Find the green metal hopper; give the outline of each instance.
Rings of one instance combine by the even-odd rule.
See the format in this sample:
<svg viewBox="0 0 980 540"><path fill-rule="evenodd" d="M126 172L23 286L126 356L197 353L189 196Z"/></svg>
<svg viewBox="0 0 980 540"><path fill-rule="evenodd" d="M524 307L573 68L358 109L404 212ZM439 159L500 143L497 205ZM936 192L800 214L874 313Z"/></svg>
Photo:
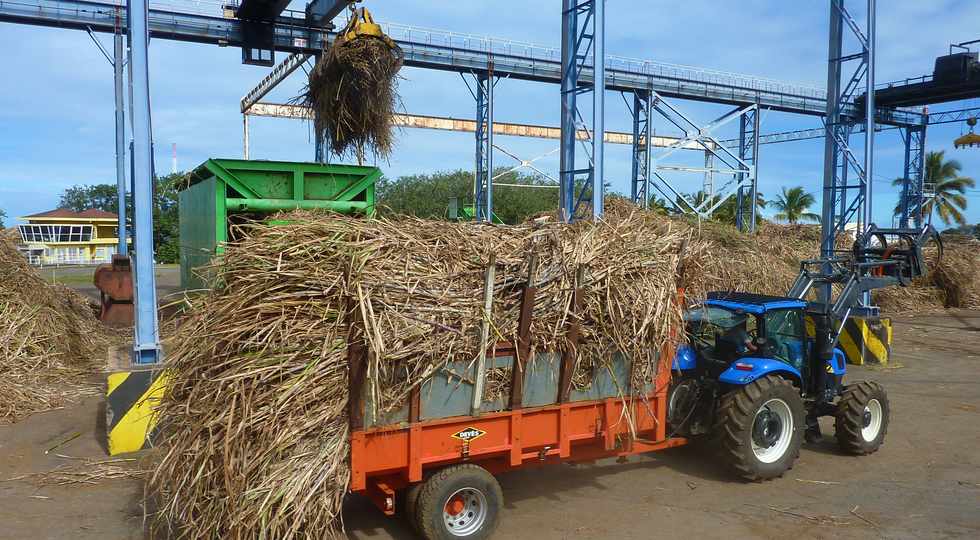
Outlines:
<svg viewBox="0 0 980 540"><path fill-rule="evenodd" d="M257 217L283 210L299 209L323 209L345 214L373 215L375 204L375 184L382 174L377 167L276 161L257 161L230 159L209 159L191 173L189 181L179 194L179 212L181 283L183 288L200 288L206 285L192 270L208 264L215 255L223 252L225 242L229 241L229 223L235 216Z"/></svg>

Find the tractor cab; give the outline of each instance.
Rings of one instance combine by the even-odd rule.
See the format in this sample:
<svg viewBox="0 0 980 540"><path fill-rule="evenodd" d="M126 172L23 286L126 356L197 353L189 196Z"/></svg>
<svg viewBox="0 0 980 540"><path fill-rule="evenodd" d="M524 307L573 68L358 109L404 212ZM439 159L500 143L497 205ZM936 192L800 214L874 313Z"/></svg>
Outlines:
<svg viewBox="0 0 980 540"><path fill-rule="evenodd" d="M699 307L691 310L686 314L686 326L692 351L709 376L724 382L744 384L765 373L780 371L797 380L801 379L805 369L808 348L804 315L806 302L794 298L732 292L716 292L708 294L707 300Z"/></svg>

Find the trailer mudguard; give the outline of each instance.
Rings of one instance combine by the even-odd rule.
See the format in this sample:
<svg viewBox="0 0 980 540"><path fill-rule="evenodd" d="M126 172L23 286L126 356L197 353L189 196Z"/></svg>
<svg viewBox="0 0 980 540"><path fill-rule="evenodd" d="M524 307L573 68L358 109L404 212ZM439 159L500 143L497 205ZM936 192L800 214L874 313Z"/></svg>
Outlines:
<svg viewBox="0 0 980 540"><path fill-rule="evenodd" d="M801 373L792 366L777 359L745 357L731 364L719 377L719 382L735 385L746 385L761 377L771 374L777 374L781 376L787 376L799 383L801 379Z"/></svg>
<svg viewBox="0 0 980 540"><path fill-rule="evenodd" d="M690 345L681 345L677 350L673 359L671 367L672 371L683 371L695 369L697 364L696 353Z"/></svg>

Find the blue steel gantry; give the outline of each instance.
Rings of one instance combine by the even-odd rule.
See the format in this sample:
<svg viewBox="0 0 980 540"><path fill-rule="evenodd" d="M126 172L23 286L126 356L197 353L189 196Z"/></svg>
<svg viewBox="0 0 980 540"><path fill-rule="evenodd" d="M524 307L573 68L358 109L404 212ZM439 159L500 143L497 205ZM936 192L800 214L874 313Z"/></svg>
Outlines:
<svg viewBox="0 0 980 540"><path fill-rule="evenodd" d="M906 141L906 209L903 219L921 220L922 161L928 116L906 109L876 109L874 102L874 0L868 0L867 30L863 32L844 7L844 0L831 0L830 62L828 72L828 91L733 74L604 55L604 0L562 0L562 49L395 25L382 25L405 53L405 66L478 74L477 109L477 215L492 216L493 86L495 76L560 84L562 106L560 182L563 219L570 220L586 205L594 216L602 216L604 90L633 93L633 159L631 196L643 205L650 199L650 186L663 188L658 170L678 170L651 156L653 110L681 124L686 141L702 145L715 156L700 171L710 177L717 172L733 175L734 181L723 187L743 200L748 189L751 212L755 212L756 176L759 144L773 142L759 132L759 111L765 109L825 118L827 132L823 219L823 251L833 248L828 241L855 214L866 224L871 215L873 142L876 124L900 128ZM135 352L137 362L155 362L159 353L152 269L152 155L146 56L149 37L249 48L250 21L236 18L233 10L220 17L196 12L188 7L149 8L149 0L128 0L126 8L108 1L72 0L0 0L0 21L107 32L125 30L129 33L133 132L132 157L135 215L137 324ZM257 18L268 27L263 35L270 55L255 58L270 65L274 50L297 54L283 72L270 74L269 89L311 55L317 55L331 36L330 20L345 8L346 0L313 0L301 16L286 10L284 1L246 0L238 11L243 18ZM665 100L675 98L731 105L737 109L703 128L694 125ZM737 154L709 134L712 129L738 117L740 125ZM865 134L864 157L860 161L847 145L851 134L863 130ZM862 47L856 54L842 55L845 23ZM854 98L862 80L868 97L867 107L855 107ZM859 66L842 86L842 65L857 59ZM265 94L261 93L243 99L243 112ZM592 96L590 114L582 115L582 104L587 94ZM696 208L698 214L711 213L717 201ZM584 144L576 137L583 129L588 136Z"/></svg>

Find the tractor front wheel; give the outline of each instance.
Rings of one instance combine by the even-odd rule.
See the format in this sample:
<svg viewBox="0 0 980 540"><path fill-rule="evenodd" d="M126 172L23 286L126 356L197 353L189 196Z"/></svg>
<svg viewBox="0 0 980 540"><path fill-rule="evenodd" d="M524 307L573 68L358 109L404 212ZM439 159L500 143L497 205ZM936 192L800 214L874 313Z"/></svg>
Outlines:
<svg viewBox="0 0 980 540"><path fill-rule="evenodd" d="M883 443L888 428L890 409L886 392L880 384L866 381L846 386L838 403L835 423L836 437L841 448L844 452L855 455L866 455L876 452Z"/></svg>
<svg viewBox="0 0 980 540"><path fill-rule="evenodd" d="M724 460L736 474L747 480L759 481L780 477L790 468L798 457L803 438L805 409L798 390L789 381L770 374L721 397L714 430Z"/></svg>

